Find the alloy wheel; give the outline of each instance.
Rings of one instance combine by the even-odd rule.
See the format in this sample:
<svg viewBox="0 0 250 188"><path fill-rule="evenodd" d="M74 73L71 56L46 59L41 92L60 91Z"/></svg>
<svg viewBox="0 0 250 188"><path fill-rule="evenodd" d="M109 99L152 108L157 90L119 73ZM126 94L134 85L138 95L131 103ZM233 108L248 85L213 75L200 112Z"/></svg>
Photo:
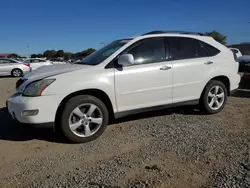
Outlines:
<svg viewBox="0 0 250 188"><path fill-rule="evenodd" d="M214 86L209 90L208 95L208 106L213 110L217 110L224 104L225 98L225 92L221 86L216 85Z"/></svg>
<svg viewBox="0 0 250 188"><path fill-rule="evenodd" d="M102 125L103 121L103 116L101 110L95 105L90 103L86 103L78 106L72 111L69 117L69 127L72 132L76 135L80 137L88 137L93 135L99 130Z"/></svg>

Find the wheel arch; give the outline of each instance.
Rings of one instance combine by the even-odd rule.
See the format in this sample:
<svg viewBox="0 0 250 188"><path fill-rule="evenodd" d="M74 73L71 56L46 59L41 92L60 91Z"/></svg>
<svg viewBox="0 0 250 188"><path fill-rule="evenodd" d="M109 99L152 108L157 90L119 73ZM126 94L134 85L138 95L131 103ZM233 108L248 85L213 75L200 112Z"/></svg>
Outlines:
<svg viewBox="0 0 250 188"><path fill-rule="evenodd" d="M211 80L215 80L220 81L226 86L227 90L228 97L230 94L230 81L228 77L224 75L219 75L221 76L216 76L209 80L207 82L205 86L202 91L201 96L204 91L207 85Z"/></svg>
<svg viewBox="0 0 250 188"><path fill-rule="evenodd" d="M83 90L77 91L70 94L65 97L60 103L58 108L57 109L55 119L55 128L58 128L58 123L57 123L59 119L65 104L66 104L67 101L73 97L80 95L90 95L95 97L99 99L104 103L107 108L109 113L109 118L111 122L114 118L114 112L112 103L108 95L103 91L99 89L85 89Z"/></svg>

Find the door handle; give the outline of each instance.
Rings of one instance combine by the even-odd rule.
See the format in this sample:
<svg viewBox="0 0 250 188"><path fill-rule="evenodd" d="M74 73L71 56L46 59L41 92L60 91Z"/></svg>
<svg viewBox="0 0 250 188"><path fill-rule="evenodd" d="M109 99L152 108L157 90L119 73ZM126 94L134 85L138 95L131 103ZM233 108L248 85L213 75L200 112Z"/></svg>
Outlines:
<svg viewBox="0 0 250 188"><path fill-rule="evenodd" d="M208 62L203 63L206 65L214 64L213 63L212 61L208 61Z"/></svg>
<svg viewBox="0 0 250 188"><path fill-rule="evenodd" d="M169 66L164 66L159 69L161 70L168 70L172 68Z"/></svg>

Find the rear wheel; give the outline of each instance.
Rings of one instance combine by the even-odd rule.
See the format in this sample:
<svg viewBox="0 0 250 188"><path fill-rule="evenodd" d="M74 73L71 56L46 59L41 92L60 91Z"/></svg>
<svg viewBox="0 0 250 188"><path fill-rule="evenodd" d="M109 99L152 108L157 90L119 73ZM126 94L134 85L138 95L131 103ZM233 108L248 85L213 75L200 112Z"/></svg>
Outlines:
<svg viewBox="0 0 250 188"><path fill-rule="evenodd" d="M225 86L222 82L215 80L211 80L207 85L204 90L200 99L200 102L201 110L206 113L211 114L217 113L221 111L224 107L227 100L227 90Z"/></svg>
<svg viewBox="0 0 250 188"><path fill-rule="evenodd" d="M14 69L11 71L11 75L14 77L20 77L22 74L22 70L15 68L17 69Z"/></svg>
<svg viewBox="0 0 250 188"><path fill-rule="evenodd" d="M108 111L105 105L102 101L95 97L88 95L80 95L82 96L77 96L69 100L66 104L61 117L61 128L62 132L69 140L74 142L81 143L91 141L99 137L104 131L108 123L109 119Z"/></svg>

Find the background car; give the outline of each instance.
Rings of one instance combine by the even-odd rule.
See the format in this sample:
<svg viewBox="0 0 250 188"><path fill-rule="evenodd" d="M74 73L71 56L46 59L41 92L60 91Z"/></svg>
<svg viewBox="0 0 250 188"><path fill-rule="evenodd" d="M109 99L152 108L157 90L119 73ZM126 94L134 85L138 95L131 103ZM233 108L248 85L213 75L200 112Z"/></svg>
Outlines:
<svg viewBox="0 0 250 188"><path fill-rule="evenodd" d="M242 56L242 54L239 49L235 48L229 48L236 56L238 58Z"/></svg>
<svg viewBox="0 0 250 188"><path fill-rule="evenodd" d="M34 70L40 67L45 66L51 65L53 64L49 61L41 59L35 58L31 58L24 61L24 63L26 63L30 64L31 69Z"/></svg>
<svg viewBox="0 0 250 188"><path fill-rule="evenodd" d="M53 59L49 59L49 61L53 64L66 64L66 62L60 59L54 58Z"/></svg>
<svg viewBox="0 0 250 188"><path fill-rule="evenodd" d="M0 74L1 76L5 75L6 76L11 75L15 77L19 77L23 74L31 71L30 64L28 63L23 63L15 60L4 58L0 58Z"/></svg>

